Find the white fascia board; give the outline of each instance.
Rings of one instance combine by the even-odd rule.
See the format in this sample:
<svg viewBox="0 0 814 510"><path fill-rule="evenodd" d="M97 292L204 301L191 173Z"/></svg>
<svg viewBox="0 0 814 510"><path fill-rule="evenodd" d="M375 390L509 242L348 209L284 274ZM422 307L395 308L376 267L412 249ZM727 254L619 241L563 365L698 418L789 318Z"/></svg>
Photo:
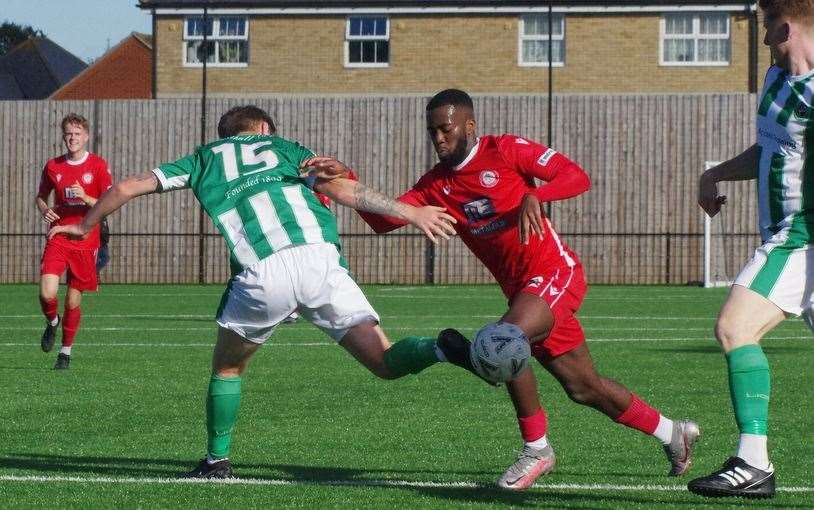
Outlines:
<svg viewBox="0 0 814 510"><path fill-rule="evenodd" d="M500 7L427 7L339 8L224 8L207 10L209 15L316 15L397 14L503 14L548 12L548 7L544 6L525 7L521 6L504 6ZM559 13L587 13L592 14L615 13L628 13L693 12L725 11L732 12L756 11L755 4L724 4L711 5L665 5L611 6L563 6L553 7L552 11ZM155 15L203 15L203 9L187 8L155 8Z"/></svg>

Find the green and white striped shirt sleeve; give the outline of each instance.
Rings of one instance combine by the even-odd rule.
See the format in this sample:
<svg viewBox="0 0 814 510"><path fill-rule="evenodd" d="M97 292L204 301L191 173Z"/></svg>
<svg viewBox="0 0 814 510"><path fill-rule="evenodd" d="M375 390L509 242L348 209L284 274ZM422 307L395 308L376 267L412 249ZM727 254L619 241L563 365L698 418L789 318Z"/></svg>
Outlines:
<svg viewBox="0 0 814 510"><path fill-rule="evenodd" d="M199 169L199 159L196 154L191 154L176 161L162 164L153 170L160 183L162 192L188 188L190 187L189 180L191 175Z"/></svg>

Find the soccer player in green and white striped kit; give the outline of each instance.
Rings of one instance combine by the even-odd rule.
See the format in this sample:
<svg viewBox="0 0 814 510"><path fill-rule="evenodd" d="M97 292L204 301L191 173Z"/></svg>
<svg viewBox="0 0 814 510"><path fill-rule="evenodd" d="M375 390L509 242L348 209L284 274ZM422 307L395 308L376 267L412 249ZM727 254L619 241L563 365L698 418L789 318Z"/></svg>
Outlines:
<svg viewBox="0 0 814 510"><path fill-rule="evenodd" d="M215 318L219 326L207 396L207 456L186 477L207 478L230 478L232 470L228 455L240 401L241 376L250 358L287 316L296 311L330 336L379 378L392 379L418 372L438 362L468 355L468 345L427 337L408 337L392 345L379 326L379 317L349 274L341 253L335 217L311 191L317 191L346 206L401 218L417 226L432 240L452 234L454 219L437 206L415 207L395 201L351 179L300 173L315 154L297 143L274 135L275 127L267 113L253 105L233 108L220 119L218 132L221 139L198 148L195 153L114 185L88 213L81 224L52 228L49 237L61 232L84 237L99 221L138 195L190 188L229 245L232 275Z"/></svg>
<svg viewBox="0 0 814 510"><path fill-rule="evenodd" d="M688 486L692 492L706 496L772 497L775 492L774 468L769 459L767 445L767 427L770 391L770 367L759 342L764 335L789 316L801 316L812 327L812 291L814 287L814 107L814 0L760 0L759 4L764 14L765 44L769 46L774 62L767 73L757 112L757 143L741 154L705 172L699 180L699 205L712 217L726 200L717 193L717 182L758 179L759 223L763 243L739 274L718 316L714 332L726 355L731 398L740 434L738 450L717 472L691 481Z"/></svg>

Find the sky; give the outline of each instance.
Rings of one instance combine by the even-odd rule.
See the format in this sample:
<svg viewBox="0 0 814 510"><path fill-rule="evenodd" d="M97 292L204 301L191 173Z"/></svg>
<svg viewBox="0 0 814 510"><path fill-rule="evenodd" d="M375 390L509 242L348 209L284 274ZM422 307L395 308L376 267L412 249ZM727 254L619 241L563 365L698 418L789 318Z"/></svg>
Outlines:
<svg viewBox="0 0 814 510"><path fill-rule="evenodd" d="M113 47L133 31L151 33L152 24L149 11L143 11L136 6L138 0L0 0L0 22L9 21L42 30L46 36L81 59L87 62L97 58L103 54L108 47Z"/></svg>

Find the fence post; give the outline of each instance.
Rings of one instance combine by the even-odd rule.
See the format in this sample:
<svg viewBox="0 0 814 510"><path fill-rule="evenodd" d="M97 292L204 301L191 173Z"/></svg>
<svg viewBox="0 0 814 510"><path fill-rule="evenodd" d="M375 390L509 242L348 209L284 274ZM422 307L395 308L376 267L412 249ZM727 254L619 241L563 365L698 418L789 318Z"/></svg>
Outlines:
<svg viewBox="0 0 814 510"><path fill-rule="evenodd" d="M435 283L434 272L434 268L436 255L435 250L435 244L431 241L429 239L425 239L425 284L431 284L431 285Z"/></svg>
<svg viewBox="0 0 814 510"><path fill-rule="evenodd" d="M205 5L203 8L203 40L202 44L203 52L201 94L200 145L206 144L207 122L207 67L209 52L209 43L207 37L209 20L208 9ZM204 209L202 204L199 205L198 228L198 242L199 256L198 260L199 266L198 281L199 285L205 283L206 278L205 267L206 260L205 253L205 239L204 232L206 221Z"/></svg>
<svg viewBox="0 0 814 510"><path fill-rule="evenodd" d="M667 232L666 237L666 242L665 265L665 283L670 285L671 281L671 261L672 257L671 250L671 238L672 234Z"/></svg>

